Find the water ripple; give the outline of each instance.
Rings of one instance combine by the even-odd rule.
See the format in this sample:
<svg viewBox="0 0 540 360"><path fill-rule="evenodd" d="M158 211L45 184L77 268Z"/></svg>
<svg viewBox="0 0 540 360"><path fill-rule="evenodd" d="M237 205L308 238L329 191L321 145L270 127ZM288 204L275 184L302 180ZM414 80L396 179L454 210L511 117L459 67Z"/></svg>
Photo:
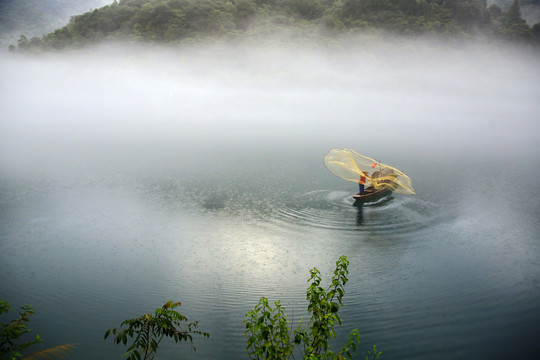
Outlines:
<svg viewBox="0 0 540 360"><path fill-rule="evenodd" d="M299 195L276 209L273 221L278 226L289 228L297 228L301 230L308 227L342 231L350 231L383 232L396 234L420 231L444 221L451 215L442 213L436 204L425 201L418 197L394 195L372 204L367 204L360 208L353 206L353 198L349 192L319 190Z"/></svg>

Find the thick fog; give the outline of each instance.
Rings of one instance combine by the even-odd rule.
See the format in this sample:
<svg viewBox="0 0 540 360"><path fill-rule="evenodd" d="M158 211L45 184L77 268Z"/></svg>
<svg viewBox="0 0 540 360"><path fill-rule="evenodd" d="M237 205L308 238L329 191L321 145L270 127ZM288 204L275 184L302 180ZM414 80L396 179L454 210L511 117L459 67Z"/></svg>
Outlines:
<svg viewBox="0 0 540 360"><path fill-rule="evenodd" d="M0 130L0 168L3 175L107 171L121 169L174 169L218 166L231 158L270 159L275 149L286 149L293 160L295 152L311 151L320 160L329 147L351 147L368 155L393 152L396 157L423 155L462 154L472 156L489 153L509 157L523 153L539 155L540 55L533 50L517 47L445 44L427 41L398 41L370 42L359 39L348 46L330 48L281 46L270 41L260 45L209 45L175 49L152 47L126 48L119 45L109 45L78 52L26 57L13 54L4 54L0 64L1 107Z"/></svg>

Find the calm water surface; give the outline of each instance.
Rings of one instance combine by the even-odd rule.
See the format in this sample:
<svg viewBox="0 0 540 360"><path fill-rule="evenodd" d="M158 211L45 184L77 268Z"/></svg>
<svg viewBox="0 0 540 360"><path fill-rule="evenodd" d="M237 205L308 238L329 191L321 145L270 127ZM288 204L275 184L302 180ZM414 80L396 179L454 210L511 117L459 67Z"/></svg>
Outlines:
<svg viewBox="0 0 540 360"><path fill-rule="evenodd" d="M78 342L77 350L66 359L118 359L124 349L103 338L105 330L160 306L167 300L182 301L181 312L211 334L210 339L196 339L197 353L185 345L164 344L159 352L163 359L245 359L244 316L262 296L281 300L292 320L306 316L305 290L310 268L317 267L328 280L338 257L344 253L350 261L341 339L354 327L360 330L365 351L375 343L387 359L508 359L534 359L540 356L538 337L540 318L540 165L538 111L539 56L490 53L470 63L461 51L445 53L462 61L458 64L436 56L398 67L382 50L368 56L362 53L331 59L323 53L261 54L246 52L243 60L253 68L234 67L226 61L223 70L205 56L191 58L147 56L121 66L101 59L3 61L3 98L0 199L0 297L16 307L29 303L37 310L30 327L45 340L44 346ZM387 201L360 209L351 206L356 186L331 175L324 167L321 157L332 147L350 147L401 169L412 178L417 196L395 195ZM404 51L398 58L411 61L411 53ZM511 67L519 59L521 68Z"/></svg>

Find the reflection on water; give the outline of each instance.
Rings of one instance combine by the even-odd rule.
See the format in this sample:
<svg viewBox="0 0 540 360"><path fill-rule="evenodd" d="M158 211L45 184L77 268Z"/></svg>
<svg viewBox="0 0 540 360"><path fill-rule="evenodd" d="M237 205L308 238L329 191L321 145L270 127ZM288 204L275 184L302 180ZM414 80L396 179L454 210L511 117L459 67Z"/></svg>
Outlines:
<svg viewBox="0 0 540 360"><path fill-rule="evenodd" d="M348 255L350 263L341 335L358 326L365 346L375 343L391 359L520 358L538 358L537 324L540 319L539 219L539 172L537 82L539 68L537 54L456 51L435 55L429 46L417 55L393 50L391 60L378 48L329 55L310 51L246 52L250 66L238 66L236 55L200 64L209 50L193 54L141 54L137 57L105 57L35 60L3 59L0 136L0 295L15 307L29 302L37 310L31 326L51 346L67 343L81 344L69 359L119 358L124 349L103 341L103 331L172 300L183 302L181 311L211 334L210 339L196 339L198 351L190 354L189 347L166 344L159 350L162 358L245 359L243 317L262 295L281 300L295 321L306 315L305 290L310 268L317 267L327 279L340 255ZM336 178L325 169L321 158L334 146L353 148L397 166L411 176L417 195L395 195L371 206L353 207L355 185Z"/></svg>

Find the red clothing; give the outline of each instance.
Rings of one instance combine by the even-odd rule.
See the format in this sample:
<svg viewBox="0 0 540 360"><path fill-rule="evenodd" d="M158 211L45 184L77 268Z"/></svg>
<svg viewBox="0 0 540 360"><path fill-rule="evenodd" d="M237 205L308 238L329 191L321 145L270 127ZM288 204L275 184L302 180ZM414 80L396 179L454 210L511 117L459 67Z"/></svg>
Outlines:
<svg viewBox="0 0 540 360"><path fill-rule="evenodd" d="M361 175L359 182L361 184L366 184L366 177L363 175Z"/></svg>

